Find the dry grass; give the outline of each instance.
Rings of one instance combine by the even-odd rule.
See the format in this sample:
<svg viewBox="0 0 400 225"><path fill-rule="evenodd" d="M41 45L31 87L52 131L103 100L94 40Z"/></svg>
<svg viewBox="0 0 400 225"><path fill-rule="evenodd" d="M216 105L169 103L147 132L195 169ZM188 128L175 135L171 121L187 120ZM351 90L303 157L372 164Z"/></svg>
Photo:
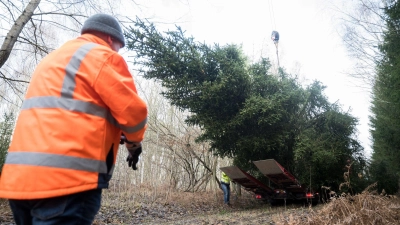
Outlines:
<svg viewBox="0 0 400 225"><path fill-rule="evenodd" d="M235 210L239 210L248 209L252 207L257 207L254 197L244 192L240 199L232 192L231 201L235 208L226 209L223 205L223 200L222 191L212 192L213 191L203 192L185 192L171 191L168 186L162 187L153 187L150 185L138 185L127 188L104 190L103 194L102 205L94 223L95 225L112 224L164 224L185 219L197 218L208 215L218 213L222 211L226 213Z"/></svg>
<svg viewBox="0 0 400 225"><path fill-rule="evenodd" d="M395 196L390 196L383 194L379 194L375 191L368 191L375 186L371 186L362 193L353 196L344 194L336 198L332 198L330 202L326 204L316 212L312 208L302 213L289 213L277 215L274 219L277 225L297 225L301 224L318 225L330 224L357 225L396 225L400 224L400 200Z"/></svg>

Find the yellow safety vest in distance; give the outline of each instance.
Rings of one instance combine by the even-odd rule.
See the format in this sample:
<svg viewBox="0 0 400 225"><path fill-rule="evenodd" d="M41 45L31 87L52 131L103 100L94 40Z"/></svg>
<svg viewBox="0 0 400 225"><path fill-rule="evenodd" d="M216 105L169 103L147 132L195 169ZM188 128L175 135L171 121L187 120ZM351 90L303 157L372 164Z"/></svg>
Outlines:
<svg viewBox="0 0 400 225"><path fill-rule="evenodd" d="M222 173L221 180L223 183L230 184L230 179L223 171Z"/></svg>

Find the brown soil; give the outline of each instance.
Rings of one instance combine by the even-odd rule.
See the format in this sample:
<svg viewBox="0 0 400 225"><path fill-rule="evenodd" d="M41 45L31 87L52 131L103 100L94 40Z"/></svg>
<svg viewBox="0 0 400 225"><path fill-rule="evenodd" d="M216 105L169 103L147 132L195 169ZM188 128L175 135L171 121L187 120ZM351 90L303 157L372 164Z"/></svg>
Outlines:
<svg viewBox="0 0 400 225"><path fill-rule="evenodd" d="M179 193L171 193L168 199L150 199L148 195L134 201L129 201L128 198L121 201L122 194L109 193L104 193L102 206L94 221L93 225L136 224L153 224L157 225L166 224L176 225L183 224L210 224L222 224L275 224L274 219L278 219L281 214L286 212L296 211L300 212L305 210L304 206L297 204L291 204L272 207L265 203L254 199L252 196L246 193L240 197L233 197L231 206L226 206L222 203L222 195L217 196L221 201L216 201L214 193L189 193L185 192ZM6 200L0 200L0 224L13 225L12 215Z"/></svg>
<svg viewBox="0 0 400 225"><path fill-rule="evenodd" d="M297 203L289 203L285 205L271 206L255 199L250 194L244 193L241 197L234 196L230 207L222 205L222 194L204 193L172 192L155 194L151 191L133 195L129 192L121 193L106 191L103 195L102 207L97 215L93 224L98 225L131 224L150 224L159 225L164 224L177 225L181 224L218 225L235 224L239 225L262 224L272 225L323 224L360 224L361 220L365 224L371 224L367 221L374 221L372 224L400 224L400 201L394 197L365 193L354 196L341 196L328 203L310 207ZM13 219L7 201L0 200L0 224L13 225Z"/></svg>

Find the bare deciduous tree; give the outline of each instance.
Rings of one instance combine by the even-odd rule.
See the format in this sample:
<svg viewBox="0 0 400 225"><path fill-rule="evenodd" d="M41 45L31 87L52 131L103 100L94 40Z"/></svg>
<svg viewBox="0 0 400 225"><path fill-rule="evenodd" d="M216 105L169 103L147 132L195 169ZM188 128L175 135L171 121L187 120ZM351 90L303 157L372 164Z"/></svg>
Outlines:
<svg viewBox="0 0 400 225"><path fill-rule="evenodd" d="M149 185L154 188L162 186L174 191L177 190L190 192L194 192L215 189L218 185L216 181L219 176L215 176L218 165L225 165L229 163L227 159L222 159L214 155L210 152L208 143L204 142L196 142L195 140L202 132L200 128L188 126L184 121L188 112L183 112L170 105L168 101L159 94L161 87L153 82L141 80L138 76L136 80L138 89L144 97L149 106L149 114L148 127L144 144L144 151L139 162L139 171L132 173L126 173L126 165L120 165L116 166L116 179L126 183L128 187L133 184ZM125 164L126 151L122 150L118 160L119 164Z"/></svg>
<svg viewBox="0 0 400 225"><path fill-rule="evenodd" d="M1 47L0 52L0 67L2 67L8 58L14 46L14 45L23 29L25 25L32 17L33 13L38 6L40 2L40 0L32 0L26 7L21 14L15 21L10 30L6 36ZM2 2L0 2L4 5L6 3ZM7 79L8 78L3 77L3 79ZM10 1L7 2L10 3Z"/></svg>
<svg viewBox="0 0 400 225"><path fill-rule="evenodd" d="M375 69L376 63L382 56L378 49L378 45L382 40L382 35L385 29L385 22L382 9L386 6L386 0L360 0L355 2L353 1L345 2L348 4L353 4L349 7L344 7L347 11L338 8L337 10L343 15L342 20L342 36L350 56L354 60L355 66L353 71L348 73L352 76L362 80L364 85L369 89L375 80Z"/></svg>
<svg viewBox="0 0 400 225"><path fill-rule="evenodd" d="M30 74L35 66L40 60L57 46L65 38L76 36L83 21L88 16L97 12L113 12L113 5L118 5L120 1L115 1L105 0L101 1L89 0L17 0L0 0L0 22L1 28L0 33L2 40L0 52L0 85L5 85L9 87L5 90L11 91L12 99L15 95L21 98L30 79ZM0 95L5 100L5 94Z"/></svg>

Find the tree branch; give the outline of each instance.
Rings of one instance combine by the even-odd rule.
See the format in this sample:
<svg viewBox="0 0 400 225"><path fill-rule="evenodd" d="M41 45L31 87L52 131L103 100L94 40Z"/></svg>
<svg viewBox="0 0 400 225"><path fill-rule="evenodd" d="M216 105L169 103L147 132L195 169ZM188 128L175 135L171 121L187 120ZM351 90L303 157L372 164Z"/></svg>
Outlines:
<svg viewBox="0 0 400 225"><path fill-rule="evenodd" d="M40 0L31 0L25 9L22 13L18 18L7 35L0 49L0 68L2 67L9 57L13 48L13 47L25 25L30 19L32 16L34 11L38 6L40 2Z"/></svg>

